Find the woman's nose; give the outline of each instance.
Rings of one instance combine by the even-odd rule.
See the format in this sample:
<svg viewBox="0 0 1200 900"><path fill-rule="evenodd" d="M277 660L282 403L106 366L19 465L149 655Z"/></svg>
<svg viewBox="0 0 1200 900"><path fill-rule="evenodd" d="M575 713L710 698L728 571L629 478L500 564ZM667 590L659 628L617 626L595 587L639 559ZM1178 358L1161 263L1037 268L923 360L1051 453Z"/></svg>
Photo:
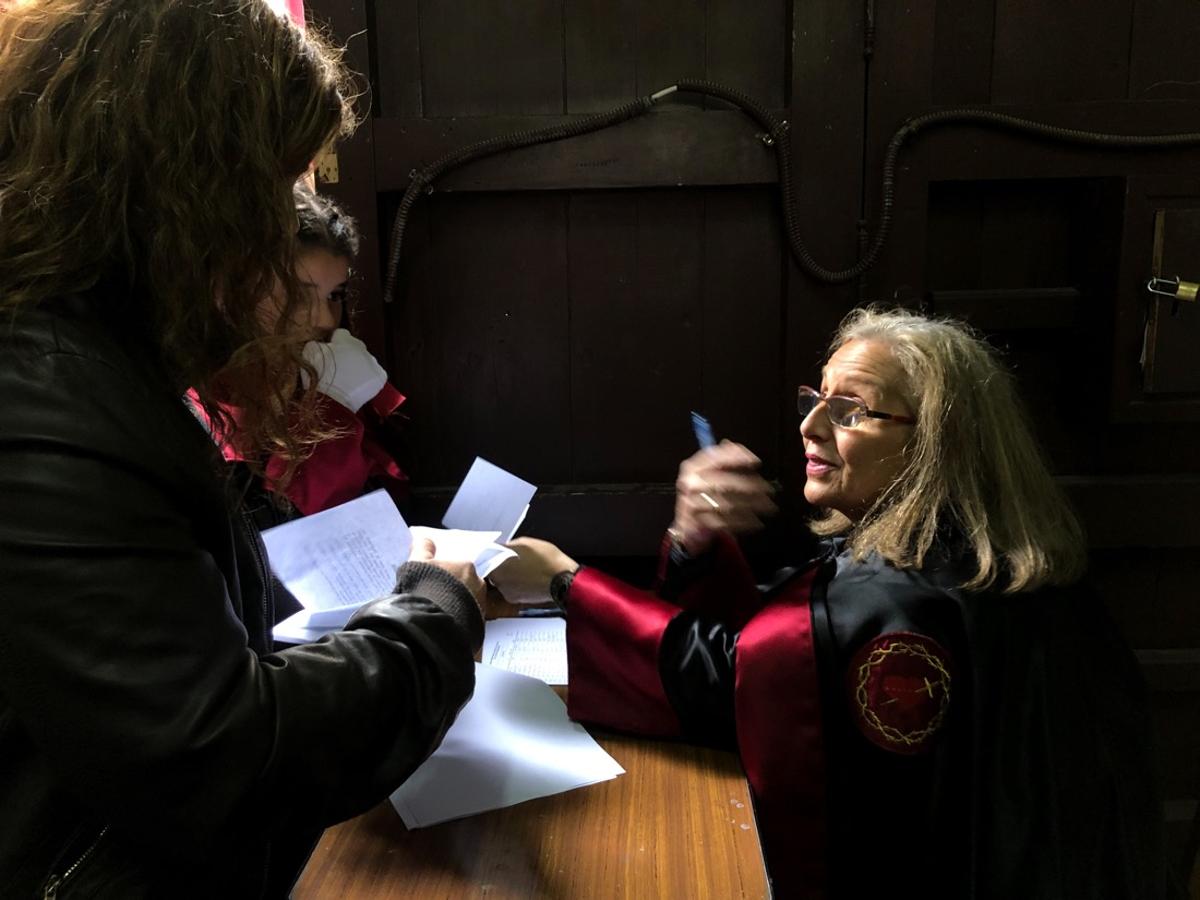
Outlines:
<svg viewBox="0 0 1200 900"><path fill-rule="evenodd" d="M828 439L831 426L823 401L816 404L802 420L799 429L800 433L805 439L820 442Z"/></svg>

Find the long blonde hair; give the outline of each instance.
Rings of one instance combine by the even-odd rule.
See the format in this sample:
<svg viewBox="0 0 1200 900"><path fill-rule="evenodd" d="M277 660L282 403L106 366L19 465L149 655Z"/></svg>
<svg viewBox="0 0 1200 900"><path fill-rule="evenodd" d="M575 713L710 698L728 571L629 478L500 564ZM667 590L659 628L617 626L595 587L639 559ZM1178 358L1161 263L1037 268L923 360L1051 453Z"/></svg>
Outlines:
<svg viewBox="0 0 1200 900"><path fill-rule="evenodd" d="M145 332L176 391L194 387L211 418L223 418L221 403L241 408L239 442L248 454L273 451L298 460L320 433L312 387L300 399L290 395L303 359L295 340L262 324L258 304L283 286L282 323L307 299L293 272L296 218L291 185L323 147L354 127L353 86L337 52L311 30L307 36L260 0L42 0L11 5L0 14L0 310L6 319L57 298L82 294L98 313L119 316Z"/></svg>
<svg viewBox="0 0 1200 900"><path fill-rule="evenodd" d="M1045 584L1067 584L1080 578L1087 565L1083 529L1051 475L1008 371L995 351L962 323L925 317L903 310L872 308L854 310L841 324L830 348L830 354L851 341L873 341L888 347L906 376L900 389L918 418L906 451L905 469L856 524L832 511L812 525L817 534L845 533L855 558L860 559L874 551L899 568L920 568L938 537L954 531L975 556L975 570L962 586L976 591L998 586L1008 593L1031 590Z"/></svg>

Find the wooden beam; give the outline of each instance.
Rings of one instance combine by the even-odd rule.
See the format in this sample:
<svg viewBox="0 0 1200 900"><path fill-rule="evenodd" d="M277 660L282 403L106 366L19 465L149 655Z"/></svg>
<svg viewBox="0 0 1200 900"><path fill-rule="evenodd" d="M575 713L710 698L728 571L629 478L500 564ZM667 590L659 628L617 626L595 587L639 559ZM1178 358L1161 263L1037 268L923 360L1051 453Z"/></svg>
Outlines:
<svg viewBox="0 0 1200 900"><path fill-rule="evenodd" d="M489 191L767 184L778 180L774 152L762 143L756 123L738 111L663 108L603 130L556 142L528 147L471 162L439 179L433 187L439 191ZM445 119L380 118L373 121L377 186L379 191L404 191L413 172L435 161L447 153L485 139L583 120L587 116L529 116Z"/></svg>

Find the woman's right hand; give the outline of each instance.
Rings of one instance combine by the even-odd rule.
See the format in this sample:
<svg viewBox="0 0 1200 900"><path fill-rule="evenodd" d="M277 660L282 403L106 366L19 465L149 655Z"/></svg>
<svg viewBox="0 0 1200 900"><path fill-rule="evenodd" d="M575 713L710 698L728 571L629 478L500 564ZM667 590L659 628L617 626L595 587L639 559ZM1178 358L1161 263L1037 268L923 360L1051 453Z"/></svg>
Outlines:
<svg viewBox="0 0 1200 900"><path fill-rule="evenodd" d="M482 615L486 616L487 606L486 601L487 589L482 579L478 575L472 561L443 560L436 559L436 546L431 539L423 538L414 541L409 560L428 563L444 570L463 584L471 594Z"/></svg>
<svg viewBox="0 0 1200 900"><path fill-rule="evenodd" d="M721 531L740 534L762 529L762 517L777 511L772 498L775 489L758 473L762 461L744 446L726 440L714 447L702 449L681 464L676 484L675 515L671 530L685 552L693 556L703 553L711 547L715 533Z"/></svg>
<svg viewBox="0 0 1200 900"><path fill-rule="evenodd" d="M552 578L562 572L574 572L579 568L579 564L550 542L533 538L517 538L507 544L518 556L507 560L491 573L490 579L508 602L517 605L542 604L553 602L549 591Z"/></svg>

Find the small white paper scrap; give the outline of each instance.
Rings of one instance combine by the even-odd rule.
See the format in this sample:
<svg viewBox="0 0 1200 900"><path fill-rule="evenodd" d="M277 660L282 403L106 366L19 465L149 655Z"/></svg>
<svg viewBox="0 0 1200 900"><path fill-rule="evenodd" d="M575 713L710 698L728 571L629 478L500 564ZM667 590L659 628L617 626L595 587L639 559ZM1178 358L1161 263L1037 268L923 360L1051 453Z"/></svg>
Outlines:
<svg viewBox="0 0 1200 900"><path fill-rule="evenodd" d="M568 679L565 619L558 617L541 618L505 618L489 621L486 628L482 658L485 664L511 672L536 678L550 685L567 685Z"/></svg>
<svg viewBox="0 0 1200 900"><path fill-rule="evenodd" d="M625 772L622 767L596 743L583 727L568 720L565 705L551 689L539 680L477 664L475 693L451 727L438 750L389 798L408 828L424 827L609 780Z"/></svg>
<svg viewBox="0 0 1200 900"><path fill-rule="evenodd" d="M537 487L477 456L441 521L443 525L450 528L500 532L500 544L509 542L524 519Z"/></svg>

